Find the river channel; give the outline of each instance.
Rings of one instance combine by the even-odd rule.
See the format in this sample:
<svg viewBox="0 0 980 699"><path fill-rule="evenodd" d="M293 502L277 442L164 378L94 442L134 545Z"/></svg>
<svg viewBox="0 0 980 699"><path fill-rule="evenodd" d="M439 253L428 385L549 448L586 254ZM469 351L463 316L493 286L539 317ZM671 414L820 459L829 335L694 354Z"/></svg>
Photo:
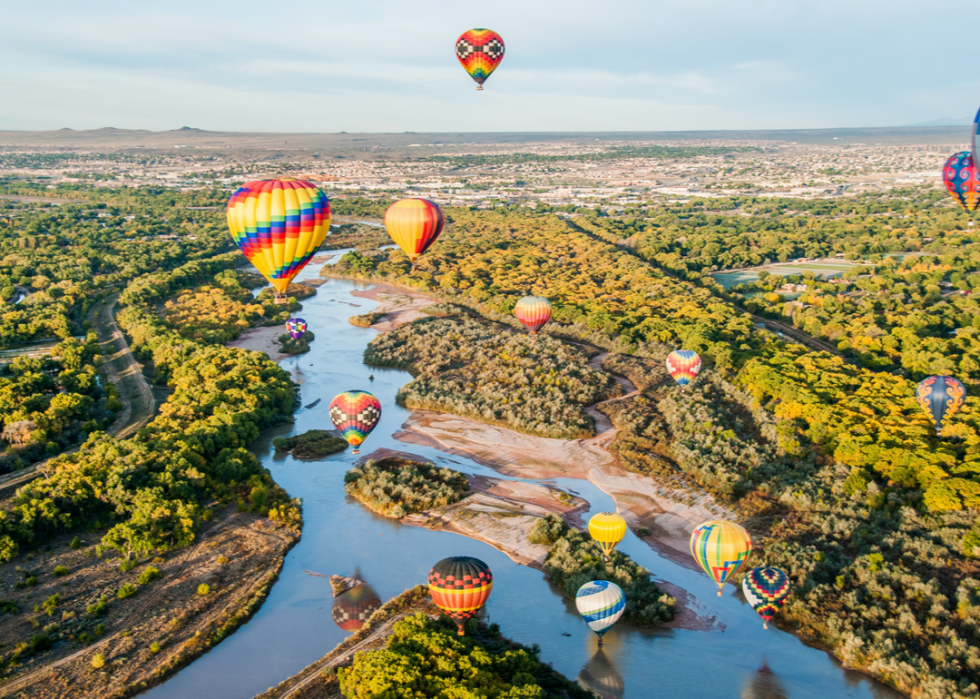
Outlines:
<svg viewBox="0 0 980 699"><path fill-rule="evenodd" d="M485 561L493 571L495 585L486 610L505 635L527 645L539 644L542 658L561 672L621 699L682 698L824 699L842 697L896 699L904 696L861 674L843 669L832 657L771 626L768 632L734 586L726 586L724 597L715 597L715 585L702 573L669 561L629 532L620 547L656 576L688 590L699 615L717 618L714 630L639 629L620 624L605 635L604 651L598 655L596 640L569 602L536 570L518 565L491 546L457 534L411 527L374 515L343 492L343 476L356 457L348 451L311 463L276 454L270 445L273 437L329 428L328 403L336 393L351 389L371 390L383 403L383 417L361 450L365 454L382 447L409 452L464 472L507 478L475 462L430 448L404 444L392 439L410 413L395 403L396 392L412 378L407 372L366 367L361 353L377 331L348 324L347 317L375 310L377 302L350 296L351 291L371 284L329 278L303 306L302 315L317 336L309 353L280 362L301 387L301 404L322 401L311 409L299 408L294 424L267 431L251 448L282 487L303 501L304 525L301 542L288 554L281 576L258 613L237 632L165 683L141 695L149 699L250 699L318 659L350 634L335 623L331 614L332 597L328 580L308 573L354 575L370 584L384 601L425 580L431 566L446 555L473 555ZM585 480L551 481L589 501L594 512L614 509L613 499ZM320 265L310 265L299 280L316 278Z"/></svg>

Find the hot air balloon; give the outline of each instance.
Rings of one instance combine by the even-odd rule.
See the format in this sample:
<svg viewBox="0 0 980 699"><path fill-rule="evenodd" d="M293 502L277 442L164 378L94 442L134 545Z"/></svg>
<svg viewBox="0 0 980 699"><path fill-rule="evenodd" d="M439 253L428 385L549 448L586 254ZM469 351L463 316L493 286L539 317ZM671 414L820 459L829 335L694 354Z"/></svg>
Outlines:
<svg viewBox="0 0 980 699"><path fill-rule="evenodd" d="M973 124L973 128L971 136L971 153L974 163L977 163L977 136L980 131L980 110L978 110Z"/></svg>
<svg viewBox="0 0 980 699"><path fill-rule="evenodd" d="M383 604L376 592L366 583L362 583L341 594L332 602L332 617L337 626L346 631L355 631L360 630L375 611Z"/></svg>
<svg viewBox="0 0 980 699"><path fill-rule="evenodd" d="M287 331L292 338L297 340L303 337L308 327L306 321L301 318L291 318L286 321L285 326Z"/></svg>
<svg viewBox="0 0 980 699"><path fill-rule="evenodd" d="M233 194L228 203L227 214L229 229L234 240L249 261L269 280L277 292L276 303L284 303L288 300L285 293L289 283L305 266L328 234L331 218L329 202L321 190L310 182L285 179L273 179L246 183Z"/></svg>
<svg viewBox="0 0 980 699"><path fill-rule="evenodd" d="M725 583L741 566L749 554L752 546L751 537L745 529L736 523L717 520L703 523L694 530L690 539L690 550L692 555L702 568L718 585L718 596L722 596L722 590Z"/></svg>
<svg viewBox="0 0 980 699"><path fill-rule="evenodd" d="M934 420L937 434L941 436L945 421L957 412L964 403L966 398L966 390L963 384L955 378L946 376L930 376L919 383L916 389L916 399L921 408Z"/></svg>
<svg viewBox="0 0 980 699"><path fill-rule="evenodd" d="M603 548L604 560L608 561L611 554L616 545L622 540L627 530L627 524L623 517L615 513L604 512L595 514L589 521L588 525L589 533L592 537Z"/></svg>
<svg viewBox="0 0 980 699"><path fill-rule="evenodd" d="M551 319L551 305L548 299L542 297L528 296L519 300L515 306L514 313L517 319L528 329L531 334L535 334Z"/></svg>
<svg viewBox="0 0 980 699"><path fill-rule="evenodd" d="M677 350L671 352L668 356L666 362L666 366L669 373L681 387L685 387L696 378L701 369L701 359L698 354L690 350Z"/></svg>
<svg viewBox="0 0 980 699"><path fill-rule="evenodd" d="M770 567L757 567L748 571L742 580L742 591L748 602L764 621L764 628L768 629L768 623L775 614L782 608L791 593L791 583L788 575L781 570Z"/></svg>
<svg viewBox="0 0 980 699"><path fill-rule="evenodd" d="M440 561L430 571L428 582L431 598L436 605L455 621L458 627L458 635L463 636L466 621L476 615L486 602L489 597L493 584L491 571L485 563L473 557L460 556L447 558Z"/></svg>
<svg viewBox="0 0 980 699"><path fill-rule="evenodd" d="M370 393L358 390L353 390L339 394L331 401L329 409L330 418L343 437L354 448L353 453L358 455L360 446L374 428L380 419L382 411L380 401Z"/></svg>
<svg viewBox="0 0 980 699"><path fill-rule="evenodd" d="M602 580L587 582L578 589L576 596L576 607L582 617L593 631L598 635L600 646L602 643L602 636L622 615L625 609L626 599L622 589L614 583Z"/></svg>
<svg viewBox="0 0 980 699"><path fill-rule="evenodd" d="M505 46L501 36L492 30L480 28L476 28L463 33L456 41L456 55L465 70L478 85L477 90L483 90L483 84L504 58Z"/></svg>
<svg viewBox="0 0 980 699"><path fill-rule="evenodd" d="M966 212L971 213L980 206L980 184L974 158L968 150L953 155L947 160L943 170L943 180L948 192Z"/></svg>
<svg viewBox="0 0 980 699"><path fill-rule="evenodd" d="M418 198L411 198L398 201L389 206L385 214L384 223L391 238L405 253L412 263L412 269L416 269L416 260L422 254L436 241L442 231L444 224L444 217L439 206L429 200Z"/></svg>

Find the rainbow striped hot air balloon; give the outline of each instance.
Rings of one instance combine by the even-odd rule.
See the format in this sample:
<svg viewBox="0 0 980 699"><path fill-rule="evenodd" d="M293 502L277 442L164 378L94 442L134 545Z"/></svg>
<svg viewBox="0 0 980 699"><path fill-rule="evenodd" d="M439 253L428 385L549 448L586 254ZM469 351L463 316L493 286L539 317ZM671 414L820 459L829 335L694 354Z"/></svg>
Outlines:
<svg viewBox="0 0 980 699"><path fill-rule="evenodd" d="M974 158L970 151L964 151L952 155L947 161L943 169L943 180L948 192L966 212L973 213L980 205L980 182Z"/></svg>
<svg viewBox="0 0 980 699"><path fill-rule="evenodd" d="M321 190L310 182L284 179L247 182L232 195L227 205L227 220L232 237L246 257L271 283L277 292L276 303L286 303L285 292L290 282L305 266L328 234L331 218L329 202Z"/></svg>
<svg viewBox="0 0 980 699"><path fill-rule="evenodd" d="M932 418L935 424L937 435L941 435L946 420L958 411L966 401L966 390L963 384L955 378L946 376L931 376L918 383L916 390L916 399L921 408Z"/></svg>
<svg viewBox="0 0 980 699"><path fill-rule="evenodd" d="M463 636L466 621L476 615L489 598L493 583L492 574L488 566L479 559L464 556L447 558L440 561L431 569L428 580L430 594L434 603L457 623L459 635Z"/></svg>
<svg viewBox="0 0 980 699"><path fill-rule="evenodd" d="M380 419L382 411L380 401L370 393L358 390L354 390L339 394L331 401L329 409L330 418L345 440L354 448L353 453L358 455L360 446L374 428Z"/></svg>
<svg viewBox="0 0 980 699"><path fill-rule="evenodd" d="M666 366L669 373L681 387L685 387L696 378L701 369L702 364L700 356L696 352L689 350L677 350L671 352L668 356L666 362Z"/></svg>
<svg viewBox="0 0 980 699"><path fill-rule="evenodd" d="M625 609L626 599L622 589L614 583L601 580L584 583L576 593L576 607L582 617L593 631L599 636L599 643L601 646L603 634L618 621Z"/></svg>
<svg viewBox="0 0 980 699"><path fill-rule="evenodd" d="M429 200L417 198L399 200L387 208L384 219L384 223L391 238L409 258L412 263L412 269L416 269L416 259L433 244L442 232L444 224L444 216L439 206Z"/></svg>
<svg viewBox="0 0 980 699"><path fill-rule="evenodd" d="M782 608L790 594L792 586L788 575L781 570L770 567L757 567L748 571L744 577L742 583L743 593L749 603L764 621L764 628L768 629L768 623L777 612Z"/></svg>
<svg viewBox="0 0 980 699"><path fill-rule="evenodd" d="M591 536L602 548L605 560L608 561L611 554L616 545L623 539L627 530L626 520L618 514L605 512L596 514L589 520L588 529Z"/></svg>
<svg viewBox="0 0 980 699"><path fill-rule="evenodd" d="M551 305L548 299L542 297L528 296L519 300L515 306L514 312L517 319L528 329L531 334L535 334L551 319Z"/></svg>
<svg viewBox="0 0 980 699"><path fill-rule="evenodd" d="M288 333L293 339L298 339L302 338L306 331L308 326L305 320L301 318L291 318L286 321L285 326Z"/></svg>
<svg viewBox="0 0 980 699"><path fill-rule="evenodd" d="M483 90L483 84L504 58L505 46L501 36L492 30L481 28L477 28L464 32L456 41L456 56L466 71L478 85L477 90Z"/></svg>
<svg viewBox="0 0 980 699"><path fill-rule="evenodd" d="M750 535L744 528L733 522L717 520L703 523L694 530L690 539L690 552L701 567L718 584L718 596L722 596L722 590L726 581L738 571L751 551L752 544Z"/></svg>

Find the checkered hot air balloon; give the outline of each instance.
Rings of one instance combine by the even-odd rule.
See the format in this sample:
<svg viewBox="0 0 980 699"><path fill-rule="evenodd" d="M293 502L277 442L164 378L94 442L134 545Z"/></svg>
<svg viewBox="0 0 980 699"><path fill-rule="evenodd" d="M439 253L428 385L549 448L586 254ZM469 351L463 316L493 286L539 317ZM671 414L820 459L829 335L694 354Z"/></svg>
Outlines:
<svg viewBox="0 0 980 699"><path fill-rule="evenodd" d="M625 519L620 514L604 512L595 514L589 521L588 526L589 534L602 548L605 560L608 561L611 554L616 545L623 539L627 530L627 525Z"/></svg>
<svg viewBox="0 0 980 699"><path fill-rule="evenodd" d="M722 590L725 583L742 565L750 553L752 544L750 535L744 528L733 522L717 520L703 523L694 530L690 539L690 552L701 567L718 585L718 596L722 596Z"/></svg>
<svg viewBox="0 0 980 699"><path fill-rule="evenodd" d="M963 384L955 378L946 376L930 376L918 384L916 390L916 399L921 408L932 418L935 424L937 435L941 435L946 420L958 411L966 401L966 390Z"/></svg>
<svg viewBox="0 0 980 699"><path fill-rule="evenodd" d="M431 569L428 580L430 594L434 604L454 620L458 627L458 635L463 636L466 621L476 615L489 598L493 584L492 574L488 566L481 560L471 557L462 556L446 558L440 561Z"/></svg>
<svg viewBox="0 0 980 699"><path fill-rule="evenodd" d="M337 626L346 631L356 631L361 629L382 603L376 592L367 583L362 583L343 593L334 600L332 606L332 617Z"/></svg>
<svg viewBox="0 0 980 699"><path fill-rule="evenodd" d="M681 387L685 387L693 381L701 370L702 363L700 357L696 352L689 350L676 350L669 354L666 361L666 366L669 373Z"/></svg>
<svg viewBox="0 0 980 699"><path fill-rule="evenodd" d="M370 393L358 390L353 390L339 394L331 401L329 409L330 418L345 440L354 448L353 453L358 455L360 446L377 424L380 419L382 411L380 401Z"/></svg>
<svg viewBox="0 0 980 699"><path fill-rule="evenodd" d="M601 646L603 634L618 621L625 609L626 599L622 589L614 583L601 580L584 583L576 593L576 607L582 617L593 631L599 636L599 643Z"/></svg>
<svg viewBox="0 0 980 699"><path fill-rule="evenodd" d="M531 334L535 334L551 319L551 305L548 299L542 297L528 296L519 300L515 306L514 313L517 319L528 329Z"/></svg>
<svg viewBox="0 0 980 699"><path fill-rule="evenodd" d="M764 628L768 629L768 623L777 612L782 608L790 594L792 586L788 575L781 570L770 567L757 567L748 571L742 580L742 591L748 602L764 621Z"/></svg>
<svg viewBox="0 0 980 699"><path fill-rule="evenodd" d="M384 224L391 238L409 258L412 264L412 269L416 269L416 260L422 254L436 241L444 228L444 216L439 206L429 200L418 198L402 199L389 206L385 213Z"/></svg>
<svg viewBox="0 0 980 699"><path fill-rule="evenodd" d="M246 257L271 283L277 292L276 301L286 303L285 292L290 282L305 266L328 234L331 220L330 204L323 192L310 182L285 179L273 179L246 183L233 194L227 205L227 220L232 237Z"/></svg>
<svg viewBox="0 0 980 699"><path fill-rule="evenodd" d="M502 61L505 50L504 42L501 36L492 30L481 28L476 28L463 33L457 40L455 49L457 57L464 69L478 85L477 90L483 90L483 85L486 80Z"/></svg>
<svg viewBox="0 0 980 699"><path fill-rule="evenodd" d="M301 318L291 318L286 321L285 326L287 331L292 338L297 340L303 337L308 327L306 321Z"/></svg>
<svg viewBox="0 0 980 699"><path fill-rule="evenodd" d="M943 169L943 180L948 192L966 212L973 213L980 205L980 183L974 157L969 150L952 155L947 161Z"/></svg>

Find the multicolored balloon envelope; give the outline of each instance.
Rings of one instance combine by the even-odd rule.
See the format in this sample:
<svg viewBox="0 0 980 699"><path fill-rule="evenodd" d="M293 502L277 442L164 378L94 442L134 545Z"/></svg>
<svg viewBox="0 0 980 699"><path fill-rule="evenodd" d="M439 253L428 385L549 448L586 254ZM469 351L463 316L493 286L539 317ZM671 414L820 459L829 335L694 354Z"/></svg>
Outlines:
<svg viewBox="0 0 980 699"><path fill-rule="evenodd" d="M692 533L690 540L690 552L701 567L718 585L718 596L722 596L722 590L726 581L739 570L751 551L752 545L751 537L745 529L734 522L717 520L706 522L698 526Z"/></svg>
<svg viewBox="0 0 980 699"><path fill-rule="evenodd" d="M484 82L497 67L503 59L505 48L504 42L501 36L492 30L481 28L475 28L463 33L456 41L456 55L462 66L478 85L477 90L482 90Z"/></svg>
<svg viewBox="0 0 980 699"><path fill-rule="evenodd" d="M310 182L285 179L273 179L246 183L233 194L227 205L227 220L232 237L246 257L271 283L282 299L290 281L305 267L329 232L331 216L329 201L320 189Z"/></svg>
<svg viewBox="0 0 980 699"><path fill-rule="evenodd" d="M410 198L398 201L389 206L385 214L384 223L391 238L409 258L415 270L416 259L433 244L442 232L444 225L444 216L439 206L429 200L418 198Z"/></svg>
<svg viewBox="0 0 980 699"><path fill-rule="evenodd" d="M343 437L353 448L353 454L359 453L359 447L378 423L382 412L380 401L372 394L365 391L355 390L339 394L331 401L329 409L330 418Z"/></svg>
<svg viewBox="0 0 980 699"><path fill-rule="evenodd" d="M576 596L576 607L582 617L593 631L600 637L600 645L602 636L621 617L625 609L626 599L622 589L614 583L601 580L584 583L578 590Z"/></svg>
<svg viewBox="0 0 980 699"><path fill-rule="evenodd" d="M980 180L973 156L968 150L955 154L948 159L943 169L943 180L948 192L966 212L974 212L980 205Z"/></svg>
<svg viewBox="0 0 980 699"><path fill-rule="evenodd" d="M623 538L627 530L627 524L623 517L615 513L604 512L595 514L589 521L588 526L589 534L602 548L605 560L608 560L614 548Z"/></svg>
<svg viewBox="0 0 980 699"><path fill-rule="evenodd" d="M963 384L955 378L946 376L931 376L918 383L916 390L916 399L921 408L933 419L938 435L941 435L946 421L962 407L966 399L966 390Z"/></svg>
<svg viewBox="0 0 980 699"><path fill-rule="evenodd" d="M980 110L979 108L974 120L971 138L971 154L973 158L973 162L977 164L977 136L980 131Z"/></svg>
<svg viewBox="0 0 980 699"><path fill-rule="evenodd" d="M365 582L343 593L334 600L332 606L332 617L337 626L346 631L355 631L360 630L375 611L383 604L376 592Z"/></svg>
<svg viewBox="0 0 980 699"><path fill-rule="evenodd" d="M458 635L463 635L466 621L476 615L486 602L491 592L493 583L492 574L488 566L481 560L471 557L448 557L440 561L431 569L428 580L429 589L432 600L439 608L455 621L458 627Z"/></svg>
<svg viewBox="0 0 980 699"><path fill-rule="evenodd" d="M529 330L531 334L535 334L551 319L551 305L549 300L542 297L528 296L519 300L515 306L514 312L517 319Z"/></svg>
<svg viewBox="0 0 980 699"><path fill-rule="evenodd" d="M782 608L790 594L792 586L788 575L781 570L770 567L757 567L748 571L744 577L742 583L743 593L749 603L764 621L764 628L768 628L768 623L777 612Z"/></svg>
<svg viewBox="0 0 980 699"><path fill-rule="evenodd" d="M702 364L700 356L696 352L689 350L676 350L669 354L666 361L666 366L669 373L680 386L685 387L696 378L701 369Z"/></svg>
<svg viewBox="0 0 980 699"><path fill-rule="evenodd" d="M302 338L306 331L308 326L305 320L301 318L289 318L285 324L286 330L293 339L298 339Z"/></svg>

